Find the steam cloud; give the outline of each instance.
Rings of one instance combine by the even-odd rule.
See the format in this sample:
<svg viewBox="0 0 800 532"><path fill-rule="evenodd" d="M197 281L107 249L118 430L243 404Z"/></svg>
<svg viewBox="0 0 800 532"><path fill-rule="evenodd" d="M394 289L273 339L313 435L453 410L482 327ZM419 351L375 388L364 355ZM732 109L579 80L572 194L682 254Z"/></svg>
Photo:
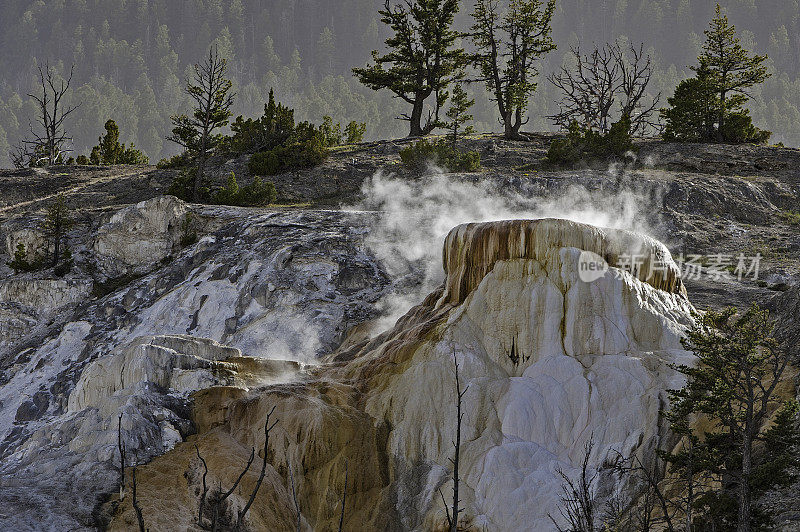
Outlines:
<svg viewBox="0 0 800 532"><path fill-rule="evenodd" d="M585 178L588 186L577 185L561 186L565 175L551 176L543 174L527 179L513 179L508 183L444 173L434 168L424 177L414 180L378 173L363 185L362 190L365 199L354 208L381 212L380 219L367 238L366 244L397 282L398 290L382 302L384 317L378 325L381 330L388 328L413 305L417 304L444 279L441 257L444 238L452 228L463 223L516 219L559 218L605 227L652 233L641 210L654 202L651 195L624 183L624 170L612 167L606 173L586 171L570 181L580 181ZM602 183L611 183L610 191L603 188Z"/></svg>

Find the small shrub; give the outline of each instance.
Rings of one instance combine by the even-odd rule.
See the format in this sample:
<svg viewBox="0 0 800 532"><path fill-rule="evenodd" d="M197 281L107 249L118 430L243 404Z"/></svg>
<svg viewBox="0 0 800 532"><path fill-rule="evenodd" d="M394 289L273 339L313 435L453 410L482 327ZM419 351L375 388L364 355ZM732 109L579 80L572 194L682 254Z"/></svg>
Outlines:
<svg viewBox="0 0 800 532"><path fill-rule="evenodd" d="M180 243L183 248L194 244L198 241L198 235L195 229L195 224L194 215L191 213L187 213L181 225L181 238Z"/></svg>
<svg viewBox="0 0 800 532"><path fill-rule="evenodd" d="M404 167L416 173L422 173L429 163L441 166L450 171L459 172L471 172L480 169L480 154L476 151L463 151L454 147L445 138L433 142L423 139L400 150L400 157Z"/></svg>
<svg viewBox="0 0 800 532"><path fill-rule="evenodd" d="M323 117L323 122L319 129L323 139L324 145L330 147L340 145L342 141L342 137L341 124L338 123L334 125L331 117L327 115Z"/></svg>
<svg viewBox="0 0 800 532"><path fill-rule="evenodd" d="M322 163L327 158L328 149L324 142L323 135L311 124L307 122L299 124L286 144L264 151L253 154L248 163L249 172L253 175L276 175L284 172L312 167Z"/></svg>
<svg viewBox="0 0 800 532"><path fill-rule="evenodd" d="M160 169L166 169L179 168L185 166L188 162L188 152L184 152L168 158L163 158L159 160L156 166Z"/></svg>
<svg viewBox="0 0 800 532"><path fill-rule="evenodd" d="M366 123L359 123L355 121L351 121L345 128L346 140L347 144L354 144L363 142L363 138L366 131Z"/></svg>
<svg viewBox="0 0 800 532"><path fill-rule="evenodd" d="M38 257L34 257L32 260L28 261L28 253L23 243L18 243L15 251L13 260L7 262L7 265L13 269L15 273L36 271L42 267L42 259Z"/></svg>
<svg viewBox="0 0 800 532"><path fill-rule="evenodd" d="M214 195L214 203L223 205L244 206L259 206L274 203L277 195L273 182L263 182L260 177L255 177L252 183L243 187L239 187L234 173L230 173L226 186Z"/></svg>
<svg viewBox="0 0 800 532"><path fill-rule="evenodd" d="M74 157L69 157L66 162L67 165L75 165L76 162Z"/></svg>
<svg viewBox="0 0 800 532"><path fill-rule="evenodd" d="M168 190L168 194L173 195L185 201L192 201L193 195L193 189L197 168L189 168L180 172L173 180ZM210 189L211 189L209 180L205 176L200 188L200 202L207 202L211 196Z"/></svg>
<svg viewBox="0 0 800 532"><path fill-rule="evenodd" d="M626 116L614 123L605 135L590 129L583 130L577 122L571 122L566 137L553 140L548 150L547 161L553 165L573 164L582 160L589 160L625 157L627 153L635 150L630 133L630 119Z"/></svg>
<svg viewBox="0 0 800 532"><path fill-rule="evenodd" d="M87 156L83 155L79 155L76 160L76 164L85 166L90 164L90 162Z"/></svg>

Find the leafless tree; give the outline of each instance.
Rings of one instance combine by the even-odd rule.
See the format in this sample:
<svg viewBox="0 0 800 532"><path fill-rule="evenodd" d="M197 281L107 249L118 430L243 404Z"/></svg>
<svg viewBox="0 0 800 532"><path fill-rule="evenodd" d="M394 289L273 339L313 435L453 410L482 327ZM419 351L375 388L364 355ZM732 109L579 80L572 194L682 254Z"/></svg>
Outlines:
<svg viewBox="0 0 800 532"><path fill-rule="evenodd" d="M125 480L125 445L123 441L122 436L121 424L122 414L119 414L118 421L118 448L120 455L120 481L119 490L120 490L119 497L121 501L124 498Z"/></svg>
<svg viewBox="0 0 800 532"><path fill-rule="evenodd" d="M238 513L235 523L226 523L226 506L225 501L230 497L240 484L243 478L250 468L255 458L255 447L251 448L251 453L246 465L229 490L223 492L221 485L208 498L208 488L206 482L208 471L207 463L200 453L199 448L195 445L196 453L204 468L202 479L202 491L199 504L198 517L198 527L216 532L222 528L231 528L238 530L244 530L244 519L255 499L265 476L268 459L269 434L278 422L269 423L276 407L273 407L267 415L264 427L265 439L263 450L262 467L259 476L246 504ZM206 502L210 497L211 515L210 521L205 517Z"/></svg>
<svg viewBox="0 0 800 532"><path fill-rule="evenodd" d="M643 488L628 510L630 520L637 530L650 530L657 526L659 530L674 532L673 517L675 511L673 501L665 495L661 487L661 483L664 479L665 465L657 452L650 465L645 464L638 456L625 457L617 451L615 460L608 466L621 477L634 484L643 485Z"/></svg>
<svg viewBox="0 0 800 532"><path fill-rule="evenodd" d="M440 487L439 492L444 504L450 532L456 532L458 525L458 516L461 511L459 508L459 470L461 438L461 430L463 418L462 406L463 398L467 391L468 386L461 390L459 375L459 367L456 356L455 350L453 350L453 357L455 373L456 401L456 435L455 439L452 443L454 447L454 458L449 459L453 467L453 492L452 507L449 511L443 494Z"/></svg>
<svg viewBox="0 0 800 532"><path fill-rule="evenodd" d="M268 461L268 452L269 434L270 432L278 422L277 420L270 426L270 419L275 409L274 405L267 415L264 427L265 439L263 450L263 457L262 466L259 477L247 503L239 513L236 528L241 531L244 518L247 512L253 503L263 481L265 474Z"/></svg>
<svg viewBox="0 0 800 532"><path fill-rule="evenodd" d="M301 528L301 514L298 501L292 467L289 463L289 472L292 492L293 500L295 508L296 516L296 532L300 532Z"/></svg>
<svg viewBox="0 0 800 532"><path fill-rule="evenodd" d="M590 475L588 466L590 457L594 446L594 441L590 438L584 446L584 457L582 463L580 475L576 481L572 479L560 468L556 470L563 481L562 490L560 513L568 528L562 528L553 516L549 515L550 519L560 532L595 532L595 511L596 499L594 490L592 485L597 475L596 472Z"/></svg>
<svg viewBox="0 0 800 532"><path fill-rule="evenodd" d="M574 66L564 66L548 76L548 80L562 92L559 113L548 117L565 130L574 120L584 127L607 133L614 117L628 116L631 121L631 134L643 133L657 125L654 115L661 97L661 92L649 99L647 90L652 74L651 56L645 55L642 44L638 48L632 45L626 51L619 42L594 49L590 54L584 56L579 47L571 48Z"/></svg>
<svg viewBox="0 0 800 532"><path fill-rule="evenodd" d="M345 459L345 476L343 493L341 503L341 510L339 523L338 532L342 532L343 528L345 512L347 494L348 474L349 470L348 463Z"/></svg>
<svg viewBox="0 0 800 532"><path fill-rule="evenodd" d="M10 154L12 162L15 166L21 168L27 166L44 164L51 165L63 162L65 151L65 145L73 139L67 135L64 126L64 120L80 106L66 106L63 100L69 89L73 74L74 64L71 68L69 75L66 79L62 78L57 81L56 77L47 63L44 67L38 66L41 93L27 93L35 101L37 108L36 129L33 124L29 124L30 138L23 140L15 146Z"/></svg>
<svg viewBox="0 0 800 532"><path fill-rule="evenodd" d="M137 489L136 470L138 466L134 465L132 471L132 502L134 510L136 514L139 528L140 532L146 532L145 521L144 523L143 513L138 501L137 494Z"/></svg>

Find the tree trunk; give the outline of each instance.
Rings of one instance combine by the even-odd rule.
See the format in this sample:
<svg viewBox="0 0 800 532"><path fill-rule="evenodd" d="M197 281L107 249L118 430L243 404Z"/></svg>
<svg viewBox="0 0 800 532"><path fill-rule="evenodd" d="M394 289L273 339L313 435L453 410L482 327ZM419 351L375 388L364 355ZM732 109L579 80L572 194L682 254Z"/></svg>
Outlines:
<svg viewBox="0 0 800 532"><path fill-rule="evenodd" d="M524 140L524 137L519 132L522 124L521 115L519 111L515 113L509 110L506 116L503 117L504 129L504 138L510 140Z"/></svg>
<svg viewBox="0 0 800 532"><path fill-rule="evenodd" d="M207 143L207 138L208 134L205 130L202 135L201 146L197 170L193 186L193 190L192 197L194 202L199 203L201 199L200 196L200 189L203 177L206 159Z"/></svg>
<svg viewBox="0 0 800 532"><path fill-rule="evenodd" d="M426 133L422 130L421 121L424 108L424 99L419 95L415 95L415 98L410 119L410 130L409 137L423 137Z"/></svg>
<svg viewBox="0 0 800 532"><path fill-rule="evenodd" d="M749 479L752 467L752 444L749 435L745 432L742 443L742 468L739 486L738 516L737 523L737 532L750 532L751 528L751 517L750 500Z"/></svg>

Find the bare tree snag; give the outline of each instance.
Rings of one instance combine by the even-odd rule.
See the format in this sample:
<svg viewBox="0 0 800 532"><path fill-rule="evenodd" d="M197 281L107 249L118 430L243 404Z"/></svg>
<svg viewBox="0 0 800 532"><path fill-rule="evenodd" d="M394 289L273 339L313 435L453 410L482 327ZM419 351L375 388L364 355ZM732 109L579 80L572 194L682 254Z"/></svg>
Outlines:
<svg viewBox="0 0 800 532"><path fill-rule="evenodd" d="M347 492L348 476L348 463L345 459L345 475L344 488L341 503L341 510L339 523L338 532L342 532L343 529Z"/></svg>
<svg viewBox="0 0 800 532"><path fill-rule="evenodd" d="M63 100L69 89L73 74L74 66L72 66L68 77L57 82L48 64L43 67L39 65L38 69L41 88L41 94L28 93L28 96L34 100L38 109L36 121L41 130L34 129L33 124L29 124L31 138L22 140L14 149L10 155L15 166L19 167L45 165L49 166L63 162L65 152L64 145L73 139L66 134L64 127L64 120L80 106L65 106Z"/></svg>
<svg viewBox="0 0 800 532"><path fill-rule="evenodd" d="M461 429L463 418L462 406L463 398L466 393L468 386L462 390L461 389L458 371L459 367L454 348L453 353L453 357L455 372L455 381L457 396L456 437L452 443L454 447L454 459L449 459L453 467L453 494L452 507L449 511L440 487L439 493L445 506L445 511L447 516L449 532L456 532L458 528L458 515L462 510L459 509L459 467L460 459Z"/></svg>
<svg viewBox="0 0 800 532"><path fill-rule="evenodd" d="M263 457L262 466L259 477L246 505L244 507L239 513L236 526L236 530L241 530L244 518L249 509L253 503L263 481L265 474L268 461L268 452L269 434L278 422L277 420L270 426L270 419L275 409L274 405L267 415L264 427L265 439L263 450ZM237 485L241 478L241 477L237 481Z"/></svg>
<svg viewBox="0 0 800 532"><path fill-rule="evenodd" d="M120 455L120 473L119 496L120 500L124 500L125 490L125 446L122 439L122 435L121 424L122 414L119 414L118 421L118 448Z"/></svg>
<svg viewBox="0 0 800 532"><path fill-rule="evenodd" d="M643 133L658 126L653 117L661 96L660 92L650 100L646 91L652 76L651 57L644 54L643 45L624 50L618 42L596 49L584 56L578 46L571 49L575 65L571 68L564 66L549 76L548 80L562 92L559 113L547 117L566 130L573 121L584 127L605 133L609 131L614 116L621 117L627 115L631 121L631 134Z"/></svg>
<svg viewBox="0 0 800 532"><path fill-rule="evenodd" d="M556 471L563 480L561 501L562 506L559 511L569 528L562 528L550 514L549 517L559 532L595 532L595 495L592 485L597 474L589 476L588 471L588 465L592 450L595 442L590 438L584 446L584 455L579 479L574 481L560 468Z"/></svg>
<svg viewBox="0 0 800 532"><path fill-rule="evenodd" d="M132 471L132 502L137 518L139 528L140 532L146 532L146 529L143 516L142 510L138 502L137 493L136 469L136 465L134 465Z"/></svg>
<svg viewBox="0 0 800 532"><path fill-rule="evenodd" d="M202 491L199 505L198 516L198 526L202 526L203 516L205 505L207 495L208 491L206 480L208 472L207 464L204 458L200 454L197 444L195 444L196 453L198 458L201 462L204 468L202 479Z"/></svg>

